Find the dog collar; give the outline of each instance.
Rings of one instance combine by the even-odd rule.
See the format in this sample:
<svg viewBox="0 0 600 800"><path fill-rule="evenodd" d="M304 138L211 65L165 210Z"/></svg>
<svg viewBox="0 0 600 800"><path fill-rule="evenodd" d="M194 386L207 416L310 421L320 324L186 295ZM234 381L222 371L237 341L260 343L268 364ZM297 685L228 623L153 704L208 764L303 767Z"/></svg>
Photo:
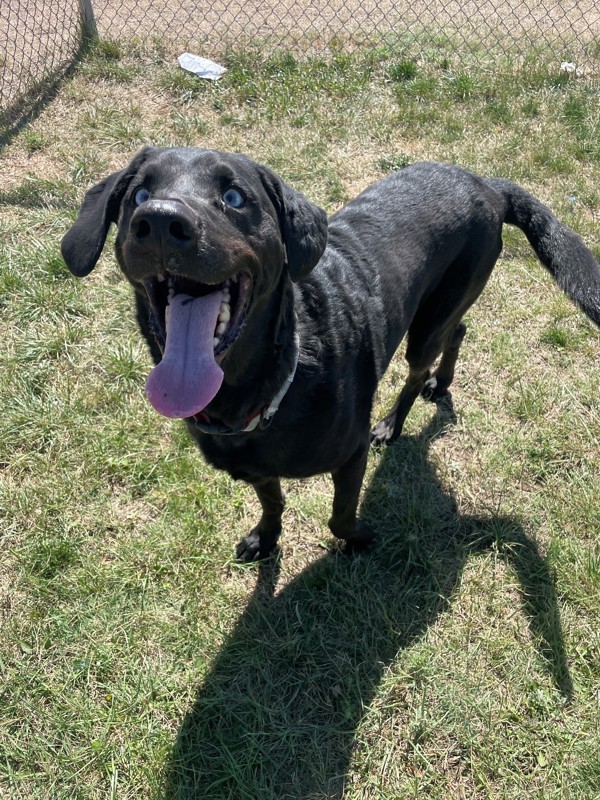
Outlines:
<svg viewBox="0 0 600 800"><path fill-rule="evenodd" d="M279 391L270 403L254 414L243 424L235 428L212 422L207 414L203 410L192 417L195 427L202 432L215 435L234 435L253 431L257 428L264 430L269 427L272 420L294 379L299 359L299 337L295 332L294 341L294 359L292 368Z"/></svg>

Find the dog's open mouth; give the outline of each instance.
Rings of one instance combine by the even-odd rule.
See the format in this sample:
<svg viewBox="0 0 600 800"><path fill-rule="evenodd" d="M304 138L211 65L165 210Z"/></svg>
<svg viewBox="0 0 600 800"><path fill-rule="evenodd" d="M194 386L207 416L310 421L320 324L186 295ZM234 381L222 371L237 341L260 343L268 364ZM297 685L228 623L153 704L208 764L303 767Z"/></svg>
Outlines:
<svg viewBox="0 0 600 800"><path fill-rule="evenodd" d="M157 411L167 417L189 417L203 410L217 393L222 383L223 373L219 365L243 329L252 294L252 279L245 273L240 273L218 285L203 284L187 277L161 272L157 276L145 280L144 285L153 314L157 340L163 352L163 359L149 374L146 389L149 400Z"/></svg>
<svg viewBox="0 0 600 800"><path fill-rule="evenodd" d="M218 285L203 284L186 277L163 272L144 281L144 287L153 312L154 332L160 348L164 353L166 343L168 306L177 295L185 295L194 300L218 292L223 292L214 328L213 345L216 360L221 361L225 353L233 343L242 330L252 291L252 279L246 274L240 273Z"/></svg>

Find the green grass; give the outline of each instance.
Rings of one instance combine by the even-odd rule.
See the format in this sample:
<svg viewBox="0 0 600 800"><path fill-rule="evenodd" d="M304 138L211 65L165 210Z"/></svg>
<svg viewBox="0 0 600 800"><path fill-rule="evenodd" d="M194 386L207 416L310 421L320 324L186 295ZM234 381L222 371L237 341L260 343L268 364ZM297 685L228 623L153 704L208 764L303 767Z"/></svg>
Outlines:
<svg viewBox="0 0 600 800"><path fill-rule="evenodd" d="M260 566L235 564L233 545L254 523L260 511L253 493L206 466L182 426L157 417L143 396L150 360L135 328L129 292L108 246L97 270L84 282L71 277L59 256L59 243L85 190L147 142L206 146L246 152L271 166L330 212L382 174L422 159L442 160L518 181L550 205L599 254L600 119L596 85L589 79L567 80L554 61L529 56L513 61L476 50L459 54L447 42L418 50L399 41L315 57L255 49L222 53L228 72L220 82L208 85L175 68L165 53L102 42L43 113L0 154L0 361L0 798L25 799L163 798L221 800L395 800L414 797L507 800L593 800L600 794L598 687L600 679L600 391L598 331L559 292L534 258L522 234L507 229L504 253L486 291L468 315L468 330L453 386L455 417L419 400L400 441L383 453L371 453L360 513L379 534L373 552L350 559L336 552L327 528L332 492L328 476L289 483L281 560ZM406 371L400 352L377 394L376 414L388 407Z"/></svg>

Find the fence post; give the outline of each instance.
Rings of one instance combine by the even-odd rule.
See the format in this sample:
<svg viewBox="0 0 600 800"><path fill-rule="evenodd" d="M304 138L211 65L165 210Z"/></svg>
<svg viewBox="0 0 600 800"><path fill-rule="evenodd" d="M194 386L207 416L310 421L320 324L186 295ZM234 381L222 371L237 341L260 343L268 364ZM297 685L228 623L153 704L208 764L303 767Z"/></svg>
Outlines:
<svg viewBox="0 0 600 800"><path fill-rule="evenodd" d="M83 34L85 39L90 40L96 39L98 35L96 25L92 4L92 0L79 0L80 12L83 29Z"/></svg>

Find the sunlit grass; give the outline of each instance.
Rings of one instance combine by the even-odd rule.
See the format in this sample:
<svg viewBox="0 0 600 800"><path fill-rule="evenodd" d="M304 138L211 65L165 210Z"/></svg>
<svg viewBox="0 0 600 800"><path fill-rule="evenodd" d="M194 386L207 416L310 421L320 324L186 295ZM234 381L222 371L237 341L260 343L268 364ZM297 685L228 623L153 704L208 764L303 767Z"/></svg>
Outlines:
<svg viewBox="0 0 600 800"><path fill-rule="evenodd" d="M373 552L350 560L334 552L327 525L332 493L327 476L289 483L281 562L260 567L235 564L233 545L255 522L259 505L250 490L205 465L182 425L159 418L145 400L144 381L151 362L135 327L129 289L107 248L96 272L80 283L70 276L59 255L59 243L85 190L148 142L241 150L268 164L330 212L382 174L422 159L456 162L481 173L512 178L542 198L600 254L600 114L595 83L567 78L552 59L495 59L492 53L458 53L449 47L408 48L397 42L315 57L252 48L224 53L225 77L216 84L202 83L160 55L104 42L45 111L0 154L0 362L0 796L14 798L200 798L212 800L459 798L595 800L600 792L598 717L600 601L600 335L547 278L520 232L506 231L504 253L485 293L471 311L454 387L454 418L419 400L398 445L370 457L361 513L379 534ZM376 414L390 405L406 372L400 352L377 394Z"/></svg>

